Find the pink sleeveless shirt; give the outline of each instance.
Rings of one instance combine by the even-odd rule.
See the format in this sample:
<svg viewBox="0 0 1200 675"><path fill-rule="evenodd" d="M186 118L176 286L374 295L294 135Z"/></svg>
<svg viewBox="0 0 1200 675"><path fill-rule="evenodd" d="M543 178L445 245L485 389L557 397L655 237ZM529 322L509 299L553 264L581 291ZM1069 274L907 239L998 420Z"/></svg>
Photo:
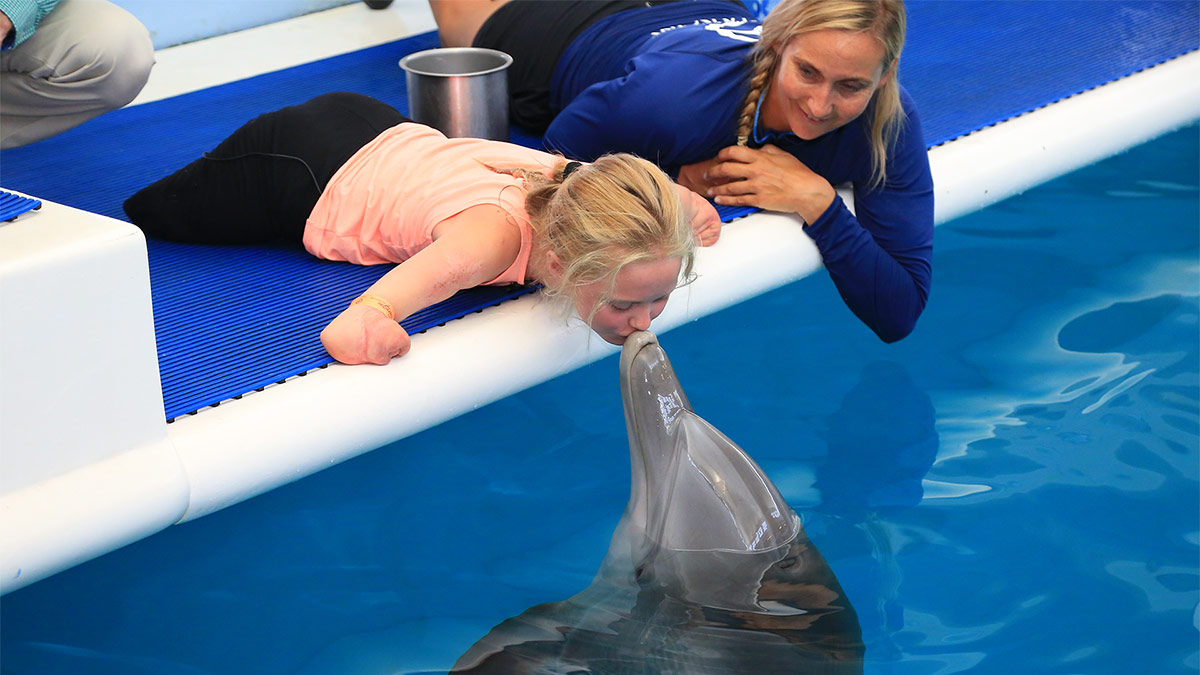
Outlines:
<svg viewBox="0 0 1200 675"><path fill-rule="evenodd" d="M471 207L484 204L499 205L521 229L521 250L512 265L489 284L524 283L531 249L532 232L525 208L526 186L524 180L489 168L521 168L549 176L561 160L550 154L507 143L477 139L448 139L434 128L412 123L403 123L385 131L353 155L332 177L307 220L303 240L306 249L317 257L366 265L403 262L433 242L432 231L437 224Z"/></svg>

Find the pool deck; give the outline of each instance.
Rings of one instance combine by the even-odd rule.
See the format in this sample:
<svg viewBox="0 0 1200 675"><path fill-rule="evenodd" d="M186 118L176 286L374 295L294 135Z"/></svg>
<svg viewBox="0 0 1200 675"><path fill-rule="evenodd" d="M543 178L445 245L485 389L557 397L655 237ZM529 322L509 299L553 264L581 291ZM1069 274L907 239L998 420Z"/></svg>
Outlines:
<svg viewBox="0 0 1200 675"><path fill-rule="evenodd" d="M333 365L166 424L158 382L143 238L128 224L50 203L42 211L0 228L0 267L5 288L0 365L5 374L0 477L0 585L7 592L183 521L197 518L399 439L614 353L579 322L564 322L556 307L529 295L414 337L412 353L383 367ZM945 222L1200 119L1200 53L1193 53L933 148L929 154L936 187L936 222ZM435 27L425 2L402 1L383 11L372 11L359 3L275 24L160 51L151 80L133 106L428 31ZM793 217L760 212L728 225L718 246L700 251L696 267L698 280L677 293L653 328L659 334L820 270L820 256ZM118 298L120 302L90 301L79 316L40 313L48 297L68 297L80 276L73 256L84 238L112 248L87 266L96 298ZM38 358L12 346L41 340L40 335L73 335L80 324L114 327L103 339L46 345L48 355L70 349L77 359ZM62 423L45 402L69 395L84 403L66 433L51 432ZM79 381L79 364L89 358L105 365L94 386L59 387L57 383ZM19 390L10 377L32 361L42 384ZM52 223L80 230L73 239L49 241L36 230ZM56 281L27 264L35 258L75 270ZM112 407L87 402L118 401L121 418L114 420Z"/></svg>

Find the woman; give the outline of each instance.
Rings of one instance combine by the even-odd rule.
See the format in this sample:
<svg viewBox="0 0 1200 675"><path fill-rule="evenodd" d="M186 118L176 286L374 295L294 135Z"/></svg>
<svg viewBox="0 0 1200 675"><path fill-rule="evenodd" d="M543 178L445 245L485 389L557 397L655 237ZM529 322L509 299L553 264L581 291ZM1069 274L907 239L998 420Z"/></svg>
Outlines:
<svg viewBox="0 0 1200 675"><path fill-rule="evenodd" d="M848 307L884 341L896 341L911 333L928 297L933 226L932 180L916 108L896 80L905 27L905 11L901 0L785 0L760 24L741 3L721 0L681 0L677 2L545 2L541 0L430 0L444 40L469 40L473 45L507 50L514 56L513 119L535 128L544 125L546 146L565 155L585 159L609 151L629 152L652 159L687 186L722 203L798 213ZM832 186L852 184L856 211L852 215Z"/></svg>
<svg viewBox="0 0 1200 675"><path fill-rule="evenodd" d="M321 258L364 264L401 263L378 280L325 328L320 337L331 356L344 363L384 363L409 351L409 336L396 322L463 289L485 284L542 283L548 294L567 296L587 323L605 340L620 345L631 332L647 329L680 281L690 276L696 240L711 244L719 234L720 220L707 201L674 184L653 164L629 155L603 156L590 166L516 145L476 139L449 139L430 127L411 122L388 105L358 94L336 93L260 116L243 126L211 152L133 195L123 204L128 217L150 236L190 243L217 244L302 241L309 252Z"/></svg>

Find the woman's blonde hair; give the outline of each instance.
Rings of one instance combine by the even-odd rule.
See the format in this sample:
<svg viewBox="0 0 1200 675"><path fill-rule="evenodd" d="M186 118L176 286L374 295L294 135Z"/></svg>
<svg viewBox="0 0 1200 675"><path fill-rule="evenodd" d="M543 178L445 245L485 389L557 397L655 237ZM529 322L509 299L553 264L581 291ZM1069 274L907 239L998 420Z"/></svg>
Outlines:
<svg viewBox="0 0 1200 675"><path fill-rule="evenodd" d="M769 84L779 64L779 54L792 38L806 33L829 29L866 33L879 40L883 47L883 75L892 74L878 88L868 109L873 116L870 131L872 154L871 185L876 186L885 181L888 152L898 135L905 115L900 102L897 67L898 61L905 39L906 17L903 0L784 0L763 20L761 37L750 56L752 68L747 95L738 122L738 145L746 145L751 134L760 96Z"/></svg>
<svg viewBox="0 0 1200 675"><path fill-rule="evenodd" d="M525 173L528 187L526 206L537 244L553 253L563 268L561 276L551 280L541 280L548 295L561 295L573 299L578 288L607 279L610 293L622 268L635 262L676 256L682 260L682 279L691 280L696 242L675 187L663 171L650 162L629 154L609 154L590 164L564 162L550 178L534 173ZM572 171L563 179L563 169L571 165Z"/></svg>

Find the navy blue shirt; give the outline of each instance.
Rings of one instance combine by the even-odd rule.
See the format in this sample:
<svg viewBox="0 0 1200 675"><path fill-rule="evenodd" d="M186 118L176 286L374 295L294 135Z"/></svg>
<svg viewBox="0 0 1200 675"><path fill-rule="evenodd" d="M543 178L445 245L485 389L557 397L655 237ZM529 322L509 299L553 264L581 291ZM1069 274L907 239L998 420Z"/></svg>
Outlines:
<svg viewBox="0 0 1200 675"><path fill-rule="evenodd" d="M698 0L623 11L606 18L588 28L570 44L559 61L551 88L551 106L557 114L545 133L544 145L569 157L592 160L607 152L624 151L654 161L674 176L681 166L709 158L736 140L736 120L744 98L749 70L746 59L758 37L759 23L744 5L720 0Z"/></svg>
<svg viewBox="0 0 1200 675"><path fill-rule="evenodd" d="M682 166L711 158L721 149L736 143L736 122L744 99L749 69L746 61L759 35L760 23L740 4L711 0L699 0L624 11L595 23L571 43L559 63L552 88L552 104L557 114L544 136L546 148L588 161L608 152L630 152L654 161L674 176ZM848 307L885 342L897 341L912 332L929 294L933 228L933 185L918 114L910 96L901 87L901 100L906 117L895 145L889 151L886 182L871 188L870 106L857 120L808 142L790 133L756 129L754 146L773 142L834 185L853 185L856 217L839 198L805 230L816 243L825 265Z"/></svg>

